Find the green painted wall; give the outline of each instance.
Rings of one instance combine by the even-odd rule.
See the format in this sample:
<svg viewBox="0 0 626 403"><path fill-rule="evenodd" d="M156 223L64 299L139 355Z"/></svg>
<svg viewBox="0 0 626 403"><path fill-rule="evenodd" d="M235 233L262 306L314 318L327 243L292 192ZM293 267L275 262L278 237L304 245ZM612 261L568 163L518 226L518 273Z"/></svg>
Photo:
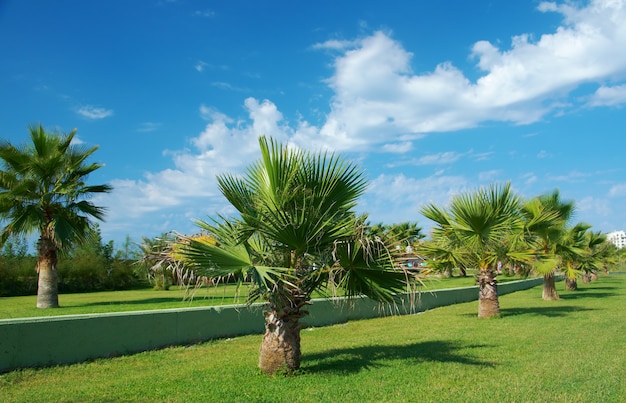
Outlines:
<svg viewBox="0 0 626 403"><path fill-rule="evenodd" d="M95 358L116 356L174 345L188 344L207 340L249 334L261 334L264 328L263 304L249 306L239 305L115 313L91 315L78 315L0 320L0 372L25 367L75 363ZM360 298L349 301L342 298L328 299L315 299L309 309L310 315L302 319L307 325L317 327L354 320L384 316L410 314L446 305L477 300L479 287L461 288L422 292L415 295L405 295L401 305L394 307L382 305L367 298ZM542 283L542 278L499 284L498 290L499 295L534 287Z"/></svg>

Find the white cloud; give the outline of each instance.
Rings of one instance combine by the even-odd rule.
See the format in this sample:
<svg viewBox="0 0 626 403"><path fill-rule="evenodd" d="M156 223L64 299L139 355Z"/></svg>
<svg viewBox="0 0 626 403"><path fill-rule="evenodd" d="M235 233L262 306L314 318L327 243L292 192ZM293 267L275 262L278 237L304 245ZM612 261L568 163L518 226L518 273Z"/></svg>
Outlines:
<svg viewBox="0 0 626 403"><path fill-rule="evenodd" d="M610 188L609 192L609 196L614 197L622 197L626 196L626 183L622 183L614 185Z"/></svg>
<svg viewBox="0 0 626 403"><path fill-rule="evenodd" d="M484 171L479 173L478 177L479 181L484 182L490 182L495 181L498 176L501 175L502 171L493 169L495 170Z"/></svg>
<svg viewBox="0 0 626 403"><path fill-rule="evenodd" d="M199 72L202 72L207 69L225 71L229 70L229 67L226 65L217 65L211 64L201 60L198 60L194 66L194 69Z"/></svg>
<svg viewBox="0 0 626 403"><path fill-rule="evenodd" d="M432 154L423 156L418 159L418 164L421 165L446 164L449 164L457 161L464 155L456 152L444 152L442 153Z"/></svg>
<svg viewBox="0 0 626 403"><path fill-rule="evenodd" d="M139 181L118 181L110 207L117 221L176 208L179 216L165 216L169 223L198 212L229 211L223 197L217 193L215 175L225 172L239 172L258 157L258 135L268 135L282 142L305 148L357 152L376 150L391 153L405 153L412 150L414 142L428 133L467 129L493 120L522 124L537 121L547 114L578 106L566 103L568 94L586 84L595 83L601 88L585 97L593 106L612 105L623 101L624 85L611 81L626 75L626 10L624 1L592 0L587 7L578 8L573 4L541 3L539 11L559 13L565 21L552 33L542 35L535 41L523 34L513 37L509 49L500 49L488 41L475 42L471 54L483 75L473 82L451 63L441 63L433 71L416 74L411 67L412 54L386 33L378 32L356 41L333 40L313 45L315 49L333 50L339 53L333 62L333 74L325 81L334 93L325 121L318 126L303 119L293 122L286 121L278 107L269 100L245 99L246 119L234 119L205 104L200 107L200 116L208 121L203 131L189 141L190 149L171 152L173 167L156 173L148 173ZM425 179L382 175L373 180L360 208L370 212L373 220L391 222L417 219L419 208L424 203L446 204L451 195L464 190L469 182L464 178L439 174ZM420 157L415 164L453 163L465 154L443 152ZM86 106L77 111L92 120L109 116L113 111ZM555 181L578 181L587 174L572 172L566 176L550 178ZM625 185L616 185L611 195L623 194ZM525 175L527 185L537 180L537 175ZM200 71L210 66L200 61L195 68ZM493 177L497 171L483 172L483 177ZM474 158L488 157L491 153L484 153Z"/></svg>
<svg viewBox="0 0 626 403"><path fill-rule="evenodd" d="M419 212L421 207L428 203L434 203L438 205L446 205L454 194L464 191L467 187L467 180L459 176L452 176L436 175L424 178L413 178L401 175L381 175L371 181L367 192L358 208L363 212L367 212L371 222L392 222L415 221L426 224Z"/></svg>
<svg viewBox="0 0 626 403"><path fill-rule="evenodd" d="M565 182L574 183L582 181L582 180L591 176L591 174L578 171L574 170L564 175L550 176L549 179L555 182Z"/></svg>
<svg viewBox="0 0 626 403"><path fill-rule="evenodd" d="M494 154L494 152L490 151L487 152L477 153L472 154L473 159L476 161L484 161L490 159Z"/></svg>
<svg viewBox="0 0 626 403"><path fill-rule="evenodd" d="M77 146L85 143L84 142L78 135L76 135L72 138L71 145L75 145Z"/></svg>
<svg viewBox="0 0 626 403"><path fill-rule="evenodd" d="M250 91L246 89L246 88L234 86L231 84L227 82L213 82L212 81L211 86L224 90L227 90L239 92L243 92Z"/></svg>
<svg viewBox="0 0 626 403"><path fill-rule="evenodd" d="M582 213L592 213L598 216L603 217L607 217L611 215L611 209L609 204L607 200L590 197L586 197L576 201L576 210Z"/></svg>
<svg viewBox="0 0 626 403"><path fill-rule="evenodd" d="M535 42L526 33L513 37L509 49L500 49L486 41L475 42L471 54L484 74L473 83L458 68L449 63L442 63L431 72L416 74L411 69L412 54L382 31L357 41L329 41L316 47L345 50L334 62L334 74L326 81L335 93L327 121L320 130L321 140L331 147L348 150L370 148L374 145L392 141L400 132L404 135L464 129L474 127L486 121L504 121L522 124L534 122L551 112L559 113L562 109L573 106L564 101L571 91L586 83L602 83L624 75L626 71L626 8L623 1L605 0L594 0L587 7L577 8L572 5L540 4L539 11L560 13L564 19L563 23L555 32L542 35ZM621 101L622 85L597 91L596 100L602 98L605 103Z"/></svg>
<svg viewBox="0 0 626 403"><path fill-rule="evenodd" d="M199 10L194 12L193 15L199 17L210 18L208 17L213 17L217 14L213 11L208 9L206 10Z"/></svg>
<svg viewBox="0 0 626 403"><path fill-rule="evenodd" d="M346 40L340 40L332 39L334 40L329 40L321 43L317 43L312 46L313 49L322 49L339 50L343 50L354 46L355 42Z"/></svg>
<svg viewBox="0 0 626 403"><path fill-rule="evenodd" d="M537 153L537 158L539 159L543 159L548 158L552 156L548 151L544 150L540 150L538 154Z"/></svg>
<svg viewBox="0 0 626 403"><path fill-rule="evenodd" d="M216 176L220 174L240 172L259 157L258 137L264 134L286 143L293 132L288 126L282 124L282 115L273 103L249 98L245 102L250 121L243 122L235 121L214 109L203 105L199 108L201 116L209 121L204 130L196 137L189 140L192 149L164 152L172 157L174 167L157 172L147 172L141 180L116 180L111 182L115 192L102 196L103 203L110 208L107 221L112 227L142 216L175 209L169 219L191 226L188 216L192 214L196 217L203 212L207 214L217 211L228 211L226 201L218 191Z"/></svg>
<svg viewBox="0 0 626 403"><path fill-rule="evenodd" d="M534 183L538 180L538 177L533 173L526 173L521 176L522 180L523 180L525 185L530 185Z"/></svg>
<svg viewBox="0 0 626 403"><path fill-rule="evenodd" d="M95 107L90 105L85 105L76 109L76 113L86 118L95 120L109 117L113 115L113 110L103 108L99 107Z"/></svg>
<svg viewBox="0 0 626 403"><path fill-rule="evenodd" d="M412 142L408 142L395 143L391 143L383 145L383 149L385 152L394 153L400 154L409 152L413 149L413 145Z"/></svg>
<svg viewBox="0 0 626 403"><path fill-rule="evenodd" d="M138 132L152 132L157 130L163 125L159 122L142 122L137 129Z"/></svg>
<svg viewBox="0 0 626 403"><path fill-rule="evenodd" d="M203 72L208 65L206 62L200 61L196 63L194 67L198 72Z"/></svg>
<svg viewBox="0 0 626 403"><path fill-rule="evenodd" d="M620 105L626 103L626 84L622 85L613 87L601 86L590 98L588 105L596 107L599 106L613 106Z"/></svg>

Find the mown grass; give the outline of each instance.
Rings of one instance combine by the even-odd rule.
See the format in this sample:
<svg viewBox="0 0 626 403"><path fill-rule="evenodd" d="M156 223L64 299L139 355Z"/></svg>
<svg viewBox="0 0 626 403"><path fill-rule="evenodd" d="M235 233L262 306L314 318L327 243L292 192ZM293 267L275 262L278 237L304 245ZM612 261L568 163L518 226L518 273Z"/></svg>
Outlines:
<svg viewBox="0 0 626 403"><path fill-rule="evenodd" d="M474 302L439 308L416 315L357 321L328 327L305 329L302 333L302 371L293 377L268 377L259 373L256 367L261 336L255 335L215 341L68 366L14 371L0 376L0 395L4 402L115 402L126 401L151 402L456 402L625 402L626 392L626 275L611 275L581 286L579 291L567 292L559 282L560 301L542 301L541 287L502 296L500 300L503 318L480 321L476 316L478 303Z"/></svg>
<svg viewBox="0 0 626 403"><path fill-rule="evenodd" d="M238 292L234 284L221 284L217 286L206 287L195 290L191 299L184 299L186 292L185 287L173 287L168 291L150 289L104 292L65 294L59 296L60 309L36 309L36 296L6 297L0 298L0 319L6 319L32 317L129 311L166 309L244 303L247 295L247 287L243 286ZM425 289L461 287L473 285L475 279L471 276L440 279L436 277L431 277L425 280ZM510 277L509 280L518 278Z"/></svg>

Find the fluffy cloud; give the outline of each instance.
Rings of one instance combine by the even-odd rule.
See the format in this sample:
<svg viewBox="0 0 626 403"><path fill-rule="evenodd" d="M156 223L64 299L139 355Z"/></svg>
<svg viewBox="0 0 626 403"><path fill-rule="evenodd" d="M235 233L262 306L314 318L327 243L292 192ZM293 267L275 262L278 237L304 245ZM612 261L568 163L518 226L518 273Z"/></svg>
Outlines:
<svg viewBox="0 0 626 403"><path fill-rule="evenodd" d="M477 67L485 73L473 83L458 68L447 62L437 66L434 71L422 74L413 74L410 63L413 55L385 33L380 32L356 42L330 42L325 46L340 49L353 45L334 61L334 75L328 79L328 84L335 93L328 118L320 131L323 141L339 149L366 149L374 145L394 140L400 132L408 140L414 134L456 130L474 127L485 121L507 121L520 124L535 122L547 114L563 107L563 101L569 93L583 84L594 82L600 84L623 75L626 71L626 26L623 22L626 18L626 8L623 3L610 0L595 0L584 8L546 3L539 5L539 11L560 13L565 21L554 33L543 35L535 42L528 35L522 34L513 38L509 49L500 49L485 40L474 44L471 55L476 61ZM601 87L592 98L592 106L626 103L624 86Z"/></svg>
<svg viewBox="0 0 626 403"><path fill-rule="evenodd" d="M102 119L109 117L113 115L113 111L112 110L99 107L95 107L90 105L85 105L76 109L76 113L86 118L95 120Z"/></svg>
<svg viewBox="0 0 626 403"><path fill-rule="evenodd" d="M412 221L422 221L419 211L426 203L434 203L438 205L446 205L452 196L467 189L468 185L467 179L460 176L454 176L436 175L424 178L413 178L401 175L381 175L373 179L362 201L358 207L361 212L368 213L371 222L389 222Z"/></svg>
<svg viewBox="0 0 626 403"><path fill-rule="evenodd" d="M314 49L336 52L332 64L334 73L325 81L333 92L326 120L317 126L303 119L293 122L287 122L273 101L247 98L244 103L247 119L234 119L209 106L200 106L200 115L209 122L203 131L189 141L190 149L169 151L174 167L155 173L148 173L139 181L121 180L113 184L116 188L111 216L120 223L129 217L138 217L177 208L180 212L178 218L169 215L163 219L172 222L188 218L190 211L228 211L227 203L217 191L215 175L225 172L239 172L258 157L258 135L271 136L282 142L309 149L328 149L345 152L409 153L425 133L450 131L471 128L490 121L512 122L518 124L530 123L569 107L615 105L626 103L626 87L615 80L626 75L626 10L622 2L607 0L592 0L587 7L578 8L571 4L540 3L539 11L559 13L564 21L553 33L541 35L536 41L524 33L513 38L508 49L502 49L490 42L481 41L474 44L470 55L482 75L471 81L460 69L449 63L440 63L433 71L416 74L411 67L412 54L384 31L353 41L333 40L314 45ZM360 208L371 213L372 220L389 222L417 218L420 206L427 202L445 204L453 193L462 191L469 181L462 177L438 174L422 180L399 175L381 175L374 179ZM462 154L441 152L414 161L415 165L455 162ZM110 110L86 106L77 111L90 119L100 119L112 115ZM553 181L577 181L585 174L574 172L566 177L552 177ZM573 101L566 98L574 90L590 92ZM536 181L537 175L529 174L526 178L527 184ZM195 68L201 72L208 65L200 61ZM484 171L484 176L493 177L498 171ZM624 190L617 185L612 194L621 194ZM582 103L569 105L563 101Z"/></svg>
<svg viewBox="0 0 626 403"><path fill-rule="evenodd" d="M611 87L605 86L601 86L590 98L589 102L589 106L597 107L598 106L610 106L621 105L626 103L626 84L618 86Z"/></svg>
<svg viewBox="0 0 626 403"><path fill-rule="evenodd" d="M612 197L622 197L626 196L626 183L621 183L615 185L611 187L609 191L609 195Z"/></svg>
<svg viewBox="0 0 626 403"><path fill-rule="evenodd" d="M250 98L245 101L250 123L237 122L214 109L203 105L199 108L201 117L209 121L203 131L196 137L190 139L191 149L164 152L171 157L175 167L157 172L147 172L141 180L116 180L111 182L115 192L103 196L99 199L104 205L111 206L106 222L109 228L123 227L128 220L134 220L149 214L163 214L169 210L168 220L171 226L178 225L177 231L191 230L190 216L195 219L200 212L211 214L216 211L229 212L226 201L217 189L216 176L227 172L236 173L258 158L258 135L263 134L285 142L293 131L282 124L282 115L273 103ZM143 233L151 233L147 228Z"/></svg>

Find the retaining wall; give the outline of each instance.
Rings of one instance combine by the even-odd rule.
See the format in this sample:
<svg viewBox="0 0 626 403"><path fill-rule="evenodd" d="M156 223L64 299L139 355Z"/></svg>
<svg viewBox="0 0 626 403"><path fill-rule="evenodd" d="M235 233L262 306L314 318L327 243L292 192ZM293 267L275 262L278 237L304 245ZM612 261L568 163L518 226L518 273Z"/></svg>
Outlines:
<svg viewBox="0 0 626 403"><path fill-rule="evenodd" d="M259 333L264 331L263 304L255 304L251 306L237 305L82 315L74 315L0 320L0 372L26 367L76 363L94 358L118 356L167 346L188 344L212 339ZM478 286L472 287L426 291L413 295L403 295L402 303L393 308L373 301L366 297L347 300L343 298L315 299L309 309L310 315L304 318L302 322L314 327L382 316L411 314L442 306L478 300ZM534 287L542 283L542 277L498 284L498 295Z"/></svg>

